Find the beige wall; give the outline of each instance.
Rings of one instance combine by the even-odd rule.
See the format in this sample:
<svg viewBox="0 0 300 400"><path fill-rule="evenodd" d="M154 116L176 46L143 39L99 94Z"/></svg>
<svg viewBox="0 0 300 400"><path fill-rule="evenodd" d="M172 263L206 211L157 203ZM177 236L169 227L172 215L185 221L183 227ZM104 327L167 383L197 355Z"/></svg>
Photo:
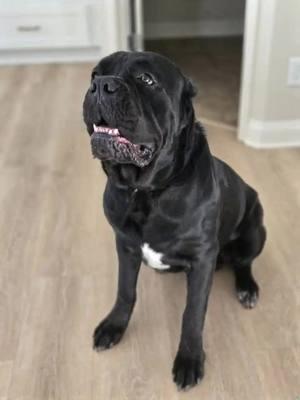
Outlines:
<svg viewBox="0 0 300 400"><path fill-rule="evenodd" d="M145 22L157 23L164 22L196 21L200 19L234 19L243 18L244 12L244 0L161 0L144 0L144 8Z"/></svg>
<svg viewBox="0 0 300 400"><path fill-rule="evenodd" d="M243 30L244 12L245 0L149 0L144 0L144 8L145 36L149 38L172 37L189 37L206 36L233 35L242 34Z"/></svg>

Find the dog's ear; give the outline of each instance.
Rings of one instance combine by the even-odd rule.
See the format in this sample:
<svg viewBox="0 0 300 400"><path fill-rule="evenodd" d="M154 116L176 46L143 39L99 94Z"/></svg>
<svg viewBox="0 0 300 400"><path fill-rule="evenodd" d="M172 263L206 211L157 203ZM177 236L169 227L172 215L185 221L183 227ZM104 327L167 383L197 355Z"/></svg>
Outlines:
<svg viewBox="0 0 300 400"><path fill-rule="evenodd" d="M197 89L195 85L191 79L187 78L185 78L185 86L184 90L187 96L191 98L195 97L197 93Z"/></svg>
<svg viewBox="0 0 300 400"><path fill-rule="evenodd" d="M180 138L182 146L184 146L186 152L190 152L194 142L193 139L193 127L195 123L195 115L192 98L197 94L197 90L195 85L190 79L185 77L183 90L181 100L181 116L179 128L180 134Z"/></svg>
<svg viewBox="0 0 300 400"><path fill-rule="evenodd" d="M181 128L185 126L189 123L192 124L194 121L194 111L193 106L192 99L196 94L197 92L196 87L190 79L185 77L184 84L181 101Z"/></svg>

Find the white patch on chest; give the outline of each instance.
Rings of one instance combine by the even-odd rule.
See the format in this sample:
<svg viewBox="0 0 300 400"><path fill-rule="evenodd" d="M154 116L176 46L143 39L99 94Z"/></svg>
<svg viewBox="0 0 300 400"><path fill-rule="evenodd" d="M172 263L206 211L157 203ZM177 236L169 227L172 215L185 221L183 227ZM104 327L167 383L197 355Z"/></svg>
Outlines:
<svg viewBox="0 0 300 400"><path fill-rule="evenodd" d="M163 254L155 251L151 249L148 243L144 243L142 247L143 258L144 258L147 264L151 267L155 269L164 270L168 269L171 267L169 265L163 264L161 260L163 256Z"/></svg>

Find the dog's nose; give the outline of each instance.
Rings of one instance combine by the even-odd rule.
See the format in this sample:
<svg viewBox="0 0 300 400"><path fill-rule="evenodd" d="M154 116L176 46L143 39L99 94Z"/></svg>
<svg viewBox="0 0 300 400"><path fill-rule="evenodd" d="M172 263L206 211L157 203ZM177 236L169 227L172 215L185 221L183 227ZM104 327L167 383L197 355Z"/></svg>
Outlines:
<svg viewBox="0 0 300 400"><path fill-rule="evenodd" d="M96 78L92 83L90 89L92 93L96 94L98 93L102 93L110 95L116 93L120 87L120 83L118 79L113 77L98 77L100 78Z"/></svg>
<svg viewBox="0 0 300 400"><path fill-rule="evenodd" d="M120 84L116 79L112 78L108 78L103 81L105 82L102 82L102 89L105 93L112 94L118 91Z"/></svg>

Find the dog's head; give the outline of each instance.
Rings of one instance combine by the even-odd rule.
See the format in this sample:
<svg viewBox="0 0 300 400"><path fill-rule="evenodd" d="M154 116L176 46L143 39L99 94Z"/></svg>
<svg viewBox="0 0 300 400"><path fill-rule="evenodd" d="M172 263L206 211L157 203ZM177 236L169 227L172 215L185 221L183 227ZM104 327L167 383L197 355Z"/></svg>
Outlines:
<svg viewBox="0 0 300 400"><path fill-rule="evenodd" d="M160 173L163 177L165 169L170 168L170 163L174 162L175 153L186 138L181 137L186 130L194 123L194 115L191 98L195 93L194 88L190 82L171 61L160 55L149 52L117 52L101 60L92 72L91 83L84 100L83 109L84 120L91 138L92 153L97 158L101 160L107 173L111 173L122 182L136 187L146 185L156 173Z"/></svg>

